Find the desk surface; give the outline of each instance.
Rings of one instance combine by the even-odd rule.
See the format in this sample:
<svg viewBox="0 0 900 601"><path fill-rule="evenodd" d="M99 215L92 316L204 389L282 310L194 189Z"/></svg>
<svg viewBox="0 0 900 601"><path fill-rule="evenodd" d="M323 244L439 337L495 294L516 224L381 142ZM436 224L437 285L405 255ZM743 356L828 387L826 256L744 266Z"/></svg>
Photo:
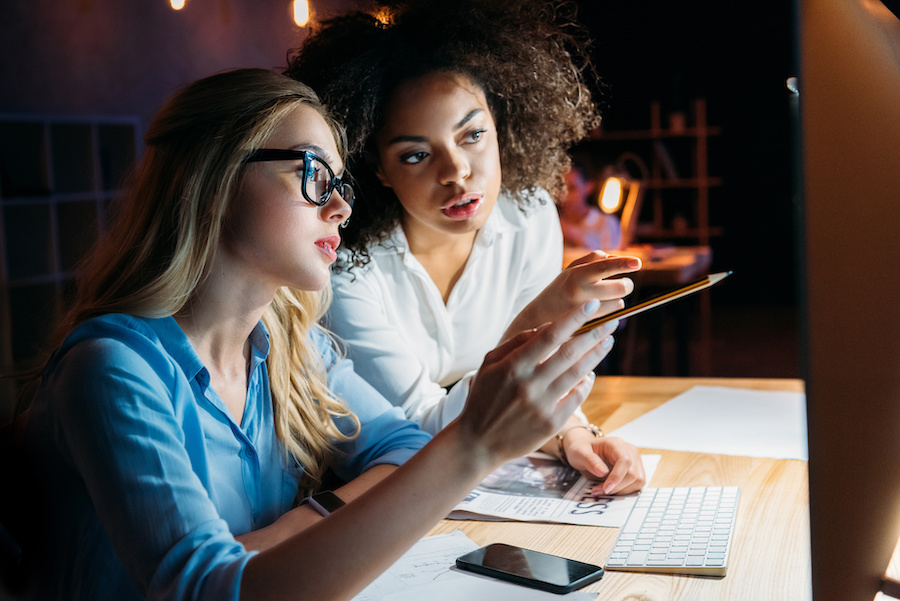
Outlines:
<svg viewBox="0 0 900 601"><path fill-rule="evenodd" d="M635 256L640 258L642 262L641 270L629 276L638 284L654 287L673 287L700 278L708 273L711 261L711 249L707 246L673 246L662 248L653 247L652 245L638 244L619 250L608 251L613 255ZM564 252L564 267L576 259L588 253L590 249L571 247L565 247Z"/></svg>
<svg viewBox="0 0 900 601"><path fill-rule="evenodd" d="M728 600L802 601L811 597L807 466L804 461L725 456L646 449L663 456L650 484L655 487L678 486L737 485L742 491L727 577L720 578L608 572L601 581L588 586L583 590L600 592L603 601L660 601L667 600L713 601ZM590 420L608 431L626 423L696 385L708 385L770 390L803 391L803 382L797 380L621 377L599 377L583 409ZM480 545L503 542L599 564L604 561L614 544L619 529L569 525L443 520L430 533L447 533L459 529Z"/></svg>
<svg viewBox="0 0 900 601"><path fill-rule="evenodd" d="M640 257L643 266L640 271L632 275L638 285L657 287L672 287L686 283L699 278L707 274L711 263L711 249L707 246L686 246L656 247L652 245L633 245L619 251L612 251L612 254L617 254Z"/></svg>

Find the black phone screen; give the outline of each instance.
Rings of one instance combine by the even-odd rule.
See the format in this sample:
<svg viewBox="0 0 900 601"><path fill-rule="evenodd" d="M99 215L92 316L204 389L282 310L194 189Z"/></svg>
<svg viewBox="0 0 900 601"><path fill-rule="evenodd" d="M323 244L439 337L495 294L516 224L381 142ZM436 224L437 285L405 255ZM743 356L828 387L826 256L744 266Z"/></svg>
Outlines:
<svg viewBox="0 0 900 601"><path fill-rule="evenodd" d="M559 593L569 592L602 578L604 570L599 566L501 543L494 543L461 556L455 561L458 568L544 590Z"/></svg>

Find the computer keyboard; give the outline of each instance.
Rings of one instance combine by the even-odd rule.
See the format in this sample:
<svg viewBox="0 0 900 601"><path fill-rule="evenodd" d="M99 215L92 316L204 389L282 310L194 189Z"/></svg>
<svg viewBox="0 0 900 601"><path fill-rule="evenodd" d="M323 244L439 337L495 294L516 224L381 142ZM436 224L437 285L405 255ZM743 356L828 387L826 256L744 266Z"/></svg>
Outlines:
<svg viewBox="0 0 900 601"><path fill-rule="evenodd" d="M724 576L726 573L740 491L739 487L690 487L686 488L646 488L640 494L628 518L604 567L613 570L716 576Z"/></svg>

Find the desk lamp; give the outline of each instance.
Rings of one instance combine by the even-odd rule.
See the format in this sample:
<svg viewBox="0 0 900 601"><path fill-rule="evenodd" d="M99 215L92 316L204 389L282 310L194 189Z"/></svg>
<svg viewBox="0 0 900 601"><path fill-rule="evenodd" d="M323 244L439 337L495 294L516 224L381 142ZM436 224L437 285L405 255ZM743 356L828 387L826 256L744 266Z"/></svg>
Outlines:
<svg viewBox="0 0 900 601"><path fill-rule="evenodd" d="M626 152L619 156L614 165L607 166L603 171L601 178L603 182L596 199L597 205L604 214L618 216L621 226L621 236L620 249L624 249L631 244L639 215L643 196L643 184L648 178L648 170L643 160L633 152ZM632 174L633 170L629 170L628 165L634 166L638 173L637 177Z"/></svg>

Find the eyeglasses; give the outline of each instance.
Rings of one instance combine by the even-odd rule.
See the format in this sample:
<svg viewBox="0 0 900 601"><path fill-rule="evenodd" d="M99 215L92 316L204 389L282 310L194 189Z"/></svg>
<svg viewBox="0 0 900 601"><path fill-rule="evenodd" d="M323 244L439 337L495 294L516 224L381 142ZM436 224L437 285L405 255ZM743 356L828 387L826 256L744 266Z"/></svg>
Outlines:
<svg viewBox="0 0 900 601"><path fill-rule="evenodd" d="M355 199L355 192L349 183L345 182L346 176L342 178L336 177L332 169L323 159L308 151L276 149L258 149L250 155L246 162L258 162L302 159L304 163L302 192L305 199L310 203L317 206L324 206L329 200L334 190L337 189L342 199L352 207Z"/></svg>

